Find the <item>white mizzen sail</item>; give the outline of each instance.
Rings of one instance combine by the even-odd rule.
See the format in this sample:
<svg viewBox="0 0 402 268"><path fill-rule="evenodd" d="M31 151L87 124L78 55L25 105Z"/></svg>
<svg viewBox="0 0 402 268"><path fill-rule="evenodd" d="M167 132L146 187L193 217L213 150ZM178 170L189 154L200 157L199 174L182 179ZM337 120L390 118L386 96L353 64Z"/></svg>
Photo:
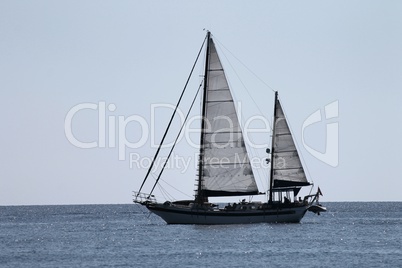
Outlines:
<svg viewBox="0 0 402 268"><path fill-rule="evenodd" d="M279 99L276 98L275 109L274 134L272 147L273 149L272 165L273 171L273 188L286 187L294 187L310 185L307 179L295 145L282 108Z"/></svg>
<svg viewBox="0 0 402 268"><path fill-rule="evenodd" d="M201 166L201 195L205 197L214 196L251 195L258 193L258 190L247 153L242 133L236 112L233 99L226 79L225 74L217 53L213 40L209 38L209 54L207 70L206 90L204 98L205 104L205 121L202 136L203 143L201 150L202 165Z"/></svg>

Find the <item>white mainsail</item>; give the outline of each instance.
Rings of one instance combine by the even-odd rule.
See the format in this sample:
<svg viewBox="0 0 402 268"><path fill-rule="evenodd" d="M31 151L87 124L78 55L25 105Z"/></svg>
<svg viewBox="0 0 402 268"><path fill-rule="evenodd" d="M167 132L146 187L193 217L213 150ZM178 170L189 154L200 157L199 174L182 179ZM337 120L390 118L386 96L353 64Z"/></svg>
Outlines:
<svg viewBox="0 0 402 268"><path fill-rule="evenodd" d="M205 104L205 126L202 134L203 144L201 149L202 165L201 177L202 183L202 195L206 197L213 196L250 195L259 193L254 177L236 112L234 103L225 75L224 71L216 50L213 40L209 38L209 57L207 69L206 90L204 98Z"/></svg>
<svg viewBox="0 0 402 268"><path fill-rule="evenodd" d="M273 150L272 162L273 174L273 188L281 187L304 186L309 185L301 162L294 142L281 105L279 99L276 98L275 110L274 133L273 142L272 146Z"/></svg>

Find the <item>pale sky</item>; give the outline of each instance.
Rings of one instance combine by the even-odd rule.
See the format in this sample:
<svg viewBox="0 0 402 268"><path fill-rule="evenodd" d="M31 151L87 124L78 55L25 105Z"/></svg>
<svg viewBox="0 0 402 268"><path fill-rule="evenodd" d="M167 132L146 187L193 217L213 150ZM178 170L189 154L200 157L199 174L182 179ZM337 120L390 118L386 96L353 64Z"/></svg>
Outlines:
<svg viewBox="0 0 402 268"><path fill-rule="evenodd" d="M309 173L309 178L323 191L322 201L402 201L401 189L400 154L402 147L401 105L402 93L402 1L214 1L5 1L0 2L0 109L2 116L0 138L0 205L75 204L108 204L132 202L132 192L138 189L146 172L145 168L130 167L129 154L144 159L152 156L156 149L151 146L151 129L147 134L141 127L141 122L151 126L151 104L175 104L180 94L205 35L204 28L210 30L216 39L223 63L234 95L241 104L243 123L252 115L263 115L271 122L274 95L271 89L254 77L233 57L231 53L268 85L278 91L287 117ZM337 164L333 167L316 158L306 147L325 153L327 123L338 123ZM65 132L65 120L71 108L90 103L98 110L79 110L72 119L72 134L81 142L95 142L101 147L104 134L104 148L77 149L67 138ZM180 170L167 170L164 180L192 196L196 171L192 165L183 175ZM310 126L304 133L305 146L302 141L302 127L311 114L321 109L323 118L325 105L338 102L338 116ZM132 143L145 143L136 149L126 148L125 160L119 160L120 117L124 119L130 117L135 121L127 124L125 134ZM155 140L159 141L169 118L170 109L158 107L154 124ZM188 106L200 80L203 67L198 66L183 102ZM193 159L196 152L185 139L179 143L176 156ZM105 102L106 133L98 130L99 110ZM254 171L259 186L266 185L268 170ZM255 139L270 144L269 133L259 133ZM172 190L171 194L181 198L190 198ZM117 128L108 133L114 119ZM237 74L247 89L238 81ZM230 70L232 65L237 73Z"/></svg>

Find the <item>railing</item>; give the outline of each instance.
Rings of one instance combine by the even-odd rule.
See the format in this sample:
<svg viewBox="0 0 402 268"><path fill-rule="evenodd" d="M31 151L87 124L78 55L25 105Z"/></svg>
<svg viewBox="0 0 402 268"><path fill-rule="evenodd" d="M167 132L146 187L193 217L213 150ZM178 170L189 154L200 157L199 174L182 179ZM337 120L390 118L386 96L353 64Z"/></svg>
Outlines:
<svg viewBox="0 0 402 268"><path fill-rule="evenodd" d="M133 195L134 199L133 198L134 203L138 203L142 204L149 203L156 203L156 199L154 195L150 195L146 193L144 193L133 191Z"/></svg>

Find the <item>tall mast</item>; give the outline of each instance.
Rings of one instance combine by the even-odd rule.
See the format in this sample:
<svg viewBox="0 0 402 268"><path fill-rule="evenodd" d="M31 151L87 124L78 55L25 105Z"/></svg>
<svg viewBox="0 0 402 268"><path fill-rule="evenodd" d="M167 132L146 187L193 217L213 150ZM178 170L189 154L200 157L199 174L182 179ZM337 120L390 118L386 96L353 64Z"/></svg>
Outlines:
<svg viewBox="0 0 402 268"><path fill-rule="evenodd" d="M207 37L206 56L205 65L204 82L202 98L203 101L202 106L201 128L200 143L200 149L199 162L198 171L199 169L198 179L197 194L195 198L196 203L202 204L204 200L204 197L202 193L202 178L203 172L204 150L204 134L205 130L206 110L207 91L208 85L209 62L210 46L210 33L211 32L207 31Z"/></svg>
<svg viewBox="0 0 402 268"><path fill-rule="evenodd" d="M272 200L273 196L272 190L273 188L273 178L274 172L273 167L274 159L274 143L275 131L276 115L277 117L276 110L276 106L278 97L278 93L279 92L275 91L274 114L273 125L272 131L273 131L272 135L271 152L271 159L270 182L269 199L269 203L272 203L273 199Z"/></svg>

